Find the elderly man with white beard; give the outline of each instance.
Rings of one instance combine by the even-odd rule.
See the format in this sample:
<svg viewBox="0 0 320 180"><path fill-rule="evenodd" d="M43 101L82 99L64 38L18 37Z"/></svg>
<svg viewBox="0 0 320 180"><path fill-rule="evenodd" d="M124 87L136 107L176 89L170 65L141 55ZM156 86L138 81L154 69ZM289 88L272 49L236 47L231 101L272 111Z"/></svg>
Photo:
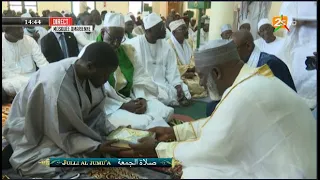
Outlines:
<svg viewBox="0 0 320 180"><path fill-rule="evenodd" d="M288 67L291 73L298 93L304 100L304 101L309 107L312 111L317 105L317 71L315 70L310 71L306 70L305 62L308 56L313 56L313 53L317 51L317 11L316 0L311 2L288 2L283 5L281 12L288 16L288 26L290 30L287 35L285 39L283 47L279 56L280 59L284 60ZM293 20L295 20L297 24L293 24Z"/></svg>
<svg viewBox="0 0 320 180"><path fill-rule="evenodd" d="M182 179L210 179L215 178L220 179L225 178L229 179L248 178L252 179L261 178L316 178L317 171L316 164L316 124L310 111L299 96L286 85L274 76L267 65L257 68L250 67L241 60L237 52L237 47L233 41L221 40L214 40L203 46L195 55L196 69L199 74L202 85L206 85L209 92L217 91L223 98L213 114L208 118L171 127L157 127L149 130L156 133L157 140L150 138L141 139L139 144L131 145L135 154L144 157L172 158L182 164L183 170ZM174 142L161 142L161 141L177 140Z"/></svg>

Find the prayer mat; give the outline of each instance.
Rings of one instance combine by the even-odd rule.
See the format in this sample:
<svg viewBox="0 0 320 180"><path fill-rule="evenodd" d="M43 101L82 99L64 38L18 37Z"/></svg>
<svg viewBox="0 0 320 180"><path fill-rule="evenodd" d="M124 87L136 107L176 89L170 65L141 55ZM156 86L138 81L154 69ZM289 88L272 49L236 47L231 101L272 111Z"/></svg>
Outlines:
<svg viewBox="0 0 320 180"><path fill-rule="evenodd" d="M190 117L195 120L200 119L207 117L206 114L206 110L207 104L208 103L199 101L193 100L192 101L191 105L190 105L186 107L179 106L177 107L173 107L174 109L174 113L177 114L185 115Z"/></svg>

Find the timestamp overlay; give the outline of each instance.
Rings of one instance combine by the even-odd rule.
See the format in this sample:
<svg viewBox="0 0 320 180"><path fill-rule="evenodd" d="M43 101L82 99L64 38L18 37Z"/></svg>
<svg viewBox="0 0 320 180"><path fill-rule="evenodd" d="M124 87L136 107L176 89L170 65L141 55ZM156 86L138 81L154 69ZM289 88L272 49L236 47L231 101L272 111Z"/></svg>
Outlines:
<svg viewBox="0 0 320 180"><path fill-rule="evenodd" d="M2 17L2 26L45 26L49 25L49 18L47 17L32 17L28 18L24 17Z"/></svg>

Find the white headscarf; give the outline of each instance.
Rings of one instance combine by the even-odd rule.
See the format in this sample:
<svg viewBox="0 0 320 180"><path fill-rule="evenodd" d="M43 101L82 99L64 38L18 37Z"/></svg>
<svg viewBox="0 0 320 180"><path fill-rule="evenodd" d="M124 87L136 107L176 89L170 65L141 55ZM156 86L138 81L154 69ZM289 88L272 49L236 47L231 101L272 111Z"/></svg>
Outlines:
<svg viewBox="0 0 320 180"><path fill-rule="evenodd" d="M192 55L192 49L189 44L186 40L184 40L182 45L178 42L174 36L175 35L171 35L171 39L175 48L179 58L181 62L181 63L185 65L190 64L190 60ZM185 25L185 23L183 19L179 19L181 20L178 20L171 22L169 26L172 31L173 31L179 27L179 26L184 25Z"/></svg>

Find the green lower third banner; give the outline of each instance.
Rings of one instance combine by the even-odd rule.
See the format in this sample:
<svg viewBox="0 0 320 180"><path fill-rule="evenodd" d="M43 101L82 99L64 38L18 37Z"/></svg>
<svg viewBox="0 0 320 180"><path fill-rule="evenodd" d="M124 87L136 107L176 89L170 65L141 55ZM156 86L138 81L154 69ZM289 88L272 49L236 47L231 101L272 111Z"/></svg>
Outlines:
<svg viewBox="0 0 320 180"><path fill-rule="evenodd" d="M174 160L171 158L49 158L38 162L41 164L51 167L174 167Z"/></svg>

